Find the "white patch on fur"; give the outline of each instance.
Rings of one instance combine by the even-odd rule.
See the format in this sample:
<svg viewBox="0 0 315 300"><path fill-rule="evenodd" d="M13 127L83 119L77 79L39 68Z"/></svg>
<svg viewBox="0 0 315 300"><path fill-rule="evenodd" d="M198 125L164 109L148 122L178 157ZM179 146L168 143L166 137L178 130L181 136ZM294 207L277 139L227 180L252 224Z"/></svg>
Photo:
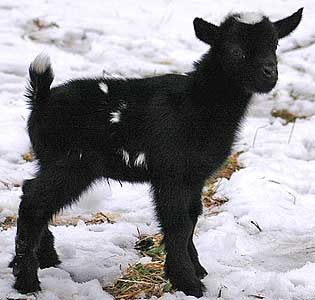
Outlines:
<svg viewBox="0 0 315 300"><path fill-rule="evenodd" d="M106 83L102 82L100 84L99 82L99 87L106 95L108 92L108 85Z"/></svg>
<svg viewBox="0 0 315 300"><path fill-rule="evenodd" d="M141 154L140 152L134 162L134 166L137 167L142 167L147 168L146 160L145 155L145 153L141 152Z"/></svg>
<svg viewBox="0 0 315 300"><path fill-rule="evenodd" d="M264 15L260 13L254 12L246 12L238 14L234 18L240 22L253 25L259 23L263 20Z"/></svg>
<svg viewBox="0 0 315 300"><path fill-rule="evenodd" d="M37 73L42 74L48 69L51 67L50 57L47 55L43 53L42 53L38 55L31 64L32 69Z"/></svg>
<svg viewBox="0 0 315 300"><path fill-rule="evenodd" d="M130 163L130 159L129 154L126 150L122 149L121 150L121 151L123 159L124 160L126 165L129 166L130 166L129 161Z"/></svg>
<svg viewBox="0 0 315 300"><path fill-rule="evenodd" d="M121 100L119 107L121 110L127 109L127 103L125 103L125 102Z"/></svg>
<svg viewBox="0 0 315 300"><path fill-rule="evenodd" d="M127 109L127 103L126 103L123 101L121 99L118 107L118 110L113 112L111 112L111 117L110 122L113 123L118 123L120 122L121 114L123 110Z"/></svg>
<svg viewBox="0 0 315 300"><path fill-rule="evenodd" d="M121 112L118 110L119 111L111 112L111 117L110 122L113 123L118 123L120 122Z"/></svg>

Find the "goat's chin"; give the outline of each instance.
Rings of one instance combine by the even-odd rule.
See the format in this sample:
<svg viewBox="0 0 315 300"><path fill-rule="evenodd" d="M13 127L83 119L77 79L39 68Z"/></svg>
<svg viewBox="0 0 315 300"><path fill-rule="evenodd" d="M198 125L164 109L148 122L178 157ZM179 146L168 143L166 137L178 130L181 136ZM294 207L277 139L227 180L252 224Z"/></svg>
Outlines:
<svg viewBox="0 0 315 300"><path fill-rule="evenodd" d="M264 94L268 93L275 87L276 83L276 80L275 82L267 83L258 83L254 84L251 86L247 87L248 91L252 93Z"/></svg>
<svg viewBox="0 0 315 300"><path fill-rule="evenodd" d="M254 93L261 94L266 94L270 92L273 88L259 88L261 89L257 89Z"/></svg>

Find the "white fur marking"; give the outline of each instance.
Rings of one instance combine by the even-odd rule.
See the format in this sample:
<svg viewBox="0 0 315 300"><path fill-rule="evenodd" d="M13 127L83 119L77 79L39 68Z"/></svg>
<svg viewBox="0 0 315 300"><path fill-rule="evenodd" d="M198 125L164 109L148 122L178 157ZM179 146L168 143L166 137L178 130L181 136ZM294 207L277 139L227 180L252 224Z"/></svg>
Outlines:
<svg viewBox="0 0 315 300"><path fill-rule="evenodd" d="M119 106L120 109L123 110L127 108L127 103L126 103L121 100L121 102Z"/></svg>
<svg viewBox="0 0 315 300"><path fill-rule="evenodd" d="M51 67L50 57L47 55L43 53L42 53L38 55L31 64L32 69L37 73L41 74L45 72L45 71Z"/></svg>
<svg viewBox="0 0 315 300"><path fill-rule="evenodd" d="M143 167L147 168L146 160L145 155L146 154L142 152L140 153L139 153L135 161L134 162L134 166L137 167Z"/></svg>
<svg viewBox="0 0 315 300"><path fill-rule="evenodd" d="M111 112L111 117L110 122L113 123L119 123L120 121L121 112L119 111L115 111L117 112Z"/></svg>
<svg viewBox="0 0 315 300"><path fill-rule="evenodd" d="M99 82L99 87L106 95L108 92L108 85L106 83L102 82L100 84Z"/></svg>
<svg viewBox="0 0 315 300"><path fill-rule="evenodd" d="M123 158L123 159L128 167L129 166L130 166L129 162L130 158L129 159L129 154L126 150L122 149L121 151Z"/></svg>
<svg viewBox="0 0 315 300"><path fill-rule="evenodd" d="M235 19L239 21L240 22L253 25L259 23L263 20L263 14L255 12L244 12L246 13L241 13L237 15L236 15Z"/></svg>

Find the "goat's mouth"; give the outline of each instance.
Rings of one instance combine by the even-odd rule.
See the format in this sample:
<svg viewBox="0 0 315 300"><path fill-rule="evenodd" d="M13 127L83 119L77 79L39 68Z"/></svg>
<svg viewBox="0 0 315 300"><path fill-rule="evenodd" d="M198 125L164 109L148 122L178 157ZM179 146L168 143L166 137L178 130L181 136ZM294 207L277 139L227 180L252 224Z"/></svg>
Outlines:
<svg viewBox="0 0 315 300"><path fill-rule="evenodd" d="M258 93L269 93L275 86L277 82L278 78L278 76L274 76L273 78L267 79L259 79L255 81L250 85L249 89L251 92Z"/></svg>

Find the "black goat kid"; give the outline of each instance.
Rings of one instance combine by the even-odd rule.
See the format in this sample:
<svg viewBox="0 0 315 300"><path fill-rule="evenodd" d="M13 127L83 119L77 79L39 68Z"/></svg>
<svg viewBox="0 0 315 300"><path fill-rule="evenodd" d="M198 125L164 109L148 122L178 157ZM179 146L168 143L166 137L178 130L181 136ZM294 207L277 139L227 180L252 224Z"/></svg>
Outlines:
<svg viewBox="0 0 315 300"><path fill-rule="evenodd" d="M276 51L278 39L287 35L297 27L302 17L302 8L289 17L273 23L266 17L252 13L229 15L219 27L197 18L193 21L197 38L211 46L211 50L196 64L194 70L186 76L172 74L150 78L121 80L108 78L73 80L57 87L50 88L54 76L48 57L38 56L30 66L30 84L27 94L32 111L28 123L30 139L39 164L39 169L35 178L24 182L22 199L19 210L16 241L16 255L11 264L16 280L14 287L22 293L40 291L37 269L54 266L60 263L55 249L53 236L47 225L52 216L66 206L72 204L96 179L103 178L133 182L149 182L152 186L157 216L164 234L164 240L167 253L165 271L173 286L189 295L202 296L204 287L200 280L208 274L199 262L197 252L193 242L193 233L198 217L202 210L201 193L204 182L225 160L229 154L235 136L253 93L268 93L277 83L277 66Z"/></svg>

